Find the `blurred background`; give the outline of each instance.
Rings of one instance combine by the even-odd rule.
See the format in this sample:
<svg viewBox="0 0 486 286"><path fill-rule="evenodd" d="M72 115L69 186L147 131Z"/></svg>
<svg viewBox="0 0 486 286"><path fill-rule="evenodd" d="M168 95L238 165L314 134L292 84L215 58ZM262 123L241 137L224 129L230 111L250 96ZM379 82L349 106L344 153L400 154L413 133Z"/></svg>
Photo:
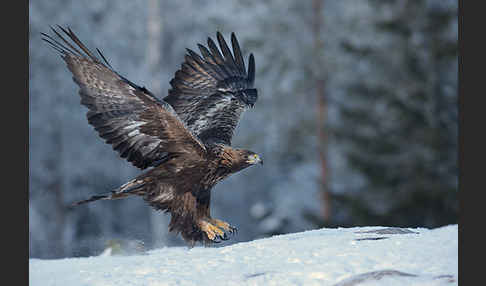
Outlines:
<svg viewBox="0 0 486 286"><path fill-rule="evenodd" d="M420 227L433 228L458 222L458 14L457 1L435 0L400 1L396 0L222 1L185 0L177 1L140 0L124 1L29 1L29 79L29 250L31 258L52 258L99 255L109 250L114 254L128 254L160 247L185 245L181 238L167 231L170 215L154 211L140 198L100 202L69 208L70 203L116 188L141 172L123 159L97 135L86 119L87 108L80 105L77 86L59 55L41 40L40 32L51 33L49 25L69 26L90 49L99 48L118 72L138 85L145 86L160 98L166 97L170 79L182 63L186 48L197 50L197 43L205 44L208 36L214 39L218 30L228 39L231 32L236 32L246 60L251 51L256 59L256 87L260 91L256 107L243 114L232 144L262 154L266 165L249 168L221 182L212 190L212 215L239 227L238 235L216 247L274 235L327 227L375 226Z"/></svg>

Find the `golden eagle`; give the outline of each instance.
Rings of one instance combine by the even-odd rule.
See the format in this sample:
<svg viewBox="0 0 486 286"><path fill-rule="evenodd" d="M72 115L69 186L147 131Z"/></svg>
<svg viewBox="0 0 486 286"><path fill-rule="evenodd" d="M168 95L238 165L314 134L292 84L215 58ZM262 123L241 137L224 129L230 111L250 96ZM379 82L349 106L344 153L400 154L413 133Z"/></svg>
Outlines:
<svg viewBox="0 0 486 286"><path fill-rule="evenodd" d="M164 99L160 100L144 87L140 87L117 73L98 49L99 58L88 49L69 28L58 27L62 32L50 27L58 38L42 33L42 39L59 52L73 76L73 80L80 88L81 104L88 108L87 117L88 121L105 141L136 167L148 170L115 190L73 204L77 205L98 200L108 200L124 198L131 196L140 196L153 208L171 213L169 231L181 234L184 240L192 245L199 241L205 244L229 239L228 234L234 234L236 229L228 223L210 216L210 197L213 186L226 177L252 165L263 162L258 155L252 151L230 147L232 136L241 114L247 109L254 106L257 99L257 91L254 87L255 65L254 57L250 53L247 71L239 45L234 33L231 34L232 54L221 33L216 33L220 51L212 39L208 38L207 47L198 44L202 56L189 49L180 68L170 82L171 88ZM71 41L66 40L62 33L68 36Z"/></svg>

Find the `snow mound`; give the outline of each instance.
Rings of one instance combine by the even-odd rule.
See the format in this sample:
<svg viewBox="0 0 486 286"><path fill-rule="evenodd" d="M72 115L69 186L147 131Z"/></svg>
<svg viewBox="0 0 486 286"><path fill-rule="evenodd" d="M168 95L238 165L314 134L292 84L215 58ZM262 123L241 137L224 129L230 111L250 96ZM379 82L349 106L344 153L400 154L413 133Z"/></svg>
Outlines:
<svg viewBox="0 0 486 286"><path fill-rule="evenodd" d="M29 259L29 285L59 285L63 286L90 285L218 285L333 285L337 286L366 285L458 285L458 225L451 225L435 229L417 228L411 229L382 227L328 228L283 235L220 247L195 247L191 249L186 247L163 248L149 251L141 255L121 256L104 256L51 260Z"/></svg>

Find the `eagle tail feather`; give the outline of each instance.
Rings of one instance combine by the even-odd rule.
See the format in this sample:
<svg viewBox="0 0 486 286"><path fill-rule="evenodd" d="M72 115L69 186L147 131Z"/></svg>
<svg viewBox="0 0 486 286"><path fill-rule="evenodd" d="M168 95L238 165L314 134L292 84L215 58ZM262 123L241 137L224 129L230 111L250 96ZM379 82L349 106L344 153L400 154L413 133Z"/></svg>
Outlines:
<svg viewBox="0 0 486 286"><path fill-rule="evenodd" d="M75 206L95 201L100 200L109 200L120 199L135 195L147 184L143 181L138 179L134 179L123 185L117 189L108 193L93 196L87 199L79 201L72 203L72 206Z"/></svg>

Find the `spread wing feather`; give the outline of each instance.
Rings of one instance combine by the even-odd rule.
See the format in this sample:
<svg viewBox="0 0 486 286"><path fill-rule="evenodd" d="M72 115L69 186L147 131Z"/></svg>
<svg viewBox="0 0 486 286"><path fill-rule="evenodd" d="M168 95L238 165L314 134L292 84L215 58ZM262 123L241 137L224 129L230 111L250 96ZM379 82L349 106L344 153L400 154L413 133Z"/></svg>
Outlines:
<svg viewBox="0 0 486 286"><path fill-rule="evenodd" d="M222 35L218 31L217 38L220 49L212 39L208 37L207 47L198 44L201 55L189 49L181 66L170 83L171 87L168 96L164 98L174 109L189 130L204 143L221 143L230 145L233 133L244 110L254 105L257 99L257 92L253 87L255 68L254 56L250 54L248 72L246 70L244 60L236 37L233 32L231 35L232 53Z"/></svg>
<svg viewBox="0 0 486 286"><path fill-rule="evenodd" d="M73 75L73 80L80 86L81 103L89 109L87 116L88 122L92 125L102 138L132 164L142 169L157 165L175 154L189 154L193 159L205 152L205 148L202 144L185 126L171 106L164 101L158 99L146 89L131 82L114 71L111 66L99 50L97 50L104 62L100 61L93 53L87 49L71 30L59 27L76 45L72 44L53 28L54 33L59 37L59 41L48 35L43 33L43 39L59 52Z"/></svg>

